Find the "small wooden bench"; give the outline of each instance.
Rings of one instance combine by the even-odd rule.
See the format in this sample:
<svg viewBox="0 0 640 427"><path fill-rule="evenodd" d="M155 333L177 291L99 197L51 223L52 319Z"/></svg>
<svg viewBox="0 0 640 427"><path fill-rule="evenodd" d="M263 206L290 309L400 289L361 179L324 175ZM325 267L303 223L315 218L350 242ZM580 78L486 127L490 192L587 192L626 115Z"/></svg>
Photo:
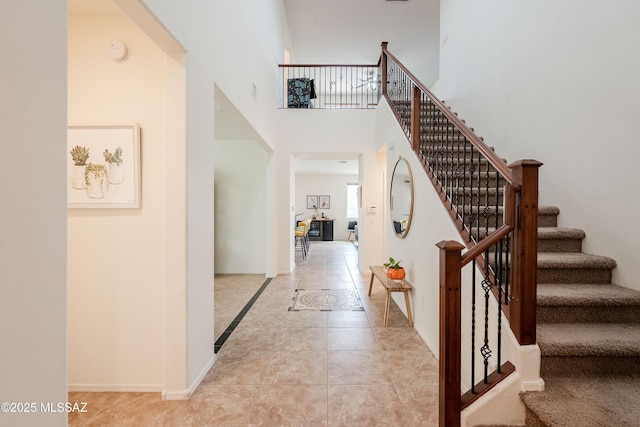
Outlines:
<svg viewBox="0 0 640 427"><path fill-rule="evenodd" d="M407 312L407 315L409 326L413 326L413 323L408 294L413 288L410 283L405 280L394 280L387 277L386 267L380 266L370 266L372 273L368 294L370 297L375 276L385 288L387 292L384 315L384 326L387 326L389 314L391 295L392 292L403 292L404 294Z"/></svg>

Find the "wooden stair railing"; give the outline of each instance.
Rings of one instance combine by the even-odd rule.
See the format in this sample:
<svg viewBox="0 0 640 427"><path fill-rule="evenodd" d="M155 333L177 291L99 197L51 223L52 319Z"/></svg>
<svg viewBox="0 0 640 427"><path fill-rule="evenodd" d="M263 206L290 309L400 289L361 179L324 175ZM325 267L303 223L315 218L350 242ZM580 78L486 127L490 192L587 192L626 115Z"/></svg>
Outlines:
<svg viewBox="0 0 640 427"><path fill-rule="evenodd" d="M380 61L382 94L390 106L458 230L465 246L453 240L437 243L440 250L440 426L460 426L460 412L516 369L511 362L501 362L501 311L505 314L513 333L520 345L536 344L537 231L538 211L538 173L541 163L534 160L521 160L507 166L465 123L428 89L387 50L387 42L383 42ZM470 286L474 301L472 309L475 317L476 268L483 276L482 287L485 293L485 339L481 352L484 359L484 375L480 383L475 384L475 319L472 326L471 389L461 397L461 321L462 267L472 264L473 278ZM491 293L499 301L497 357L497 370L492 373L488 373L488 361L492 354L487 337L488 298Z"/></svg>

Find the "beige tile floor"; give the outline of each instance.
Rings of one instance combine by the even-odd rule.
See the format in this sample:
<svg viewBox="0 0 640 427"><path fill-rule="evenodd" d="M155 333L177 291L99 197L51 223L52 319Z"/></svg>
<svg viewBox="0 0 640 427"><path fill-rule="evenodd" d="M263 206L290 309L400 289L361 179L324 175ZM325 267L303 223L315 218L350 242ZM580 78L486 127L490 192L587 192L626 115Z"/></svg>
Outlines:
<svg viewBox="0 0 640 427"><path fill-rule="evenodd" d="M273 279L219 351L217 361L189 401L163 401L158 393L69 393L70 402L88 402L86 414L72 414L68 421L71 426L413 426L437 426L437 394L438 372L437 361L396 305L392 304L388 328L382 324L385 293L380 285L374 285L372 296L367 296L370 274L358 272L356 248L349 242L312 242L311 252L304 262L297 256L297 266L292 274ZM343 288L358 289L365 311L288 311L293 291L297 289ZM235 315L232 310L226 312L221 306L242 307L264 280L246 276L246 292L229 292L221 288L237 283L234 277L216 277L216 323L223 323L223 329Z"/></svg>
<svg viewBox="0 0 640 427"><path fill-rule="evenodd" d="M265 281L265 275L233 274L235 275L215 275L214 304L214 336L216 341L232 322L262 285Z"/></svg>

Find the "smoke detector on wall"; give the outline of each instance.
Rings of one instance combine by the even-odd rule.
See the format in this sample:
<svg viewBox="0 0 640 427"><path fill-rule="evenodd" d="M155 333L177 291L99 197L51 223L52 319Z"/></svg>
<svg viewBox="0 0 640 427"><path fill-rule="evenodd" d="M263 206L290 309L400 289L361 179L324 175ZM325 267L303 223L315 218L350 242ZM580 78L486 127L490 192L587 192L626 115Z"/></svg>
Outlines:
<svg viewBox="0 0 640 427"><path fill-rule="evenodd" d="M108 51L111 58L116 61L123 61L126 59L128 52L126 46L122 42L118 41L114 41L109 44Z"/></svg>

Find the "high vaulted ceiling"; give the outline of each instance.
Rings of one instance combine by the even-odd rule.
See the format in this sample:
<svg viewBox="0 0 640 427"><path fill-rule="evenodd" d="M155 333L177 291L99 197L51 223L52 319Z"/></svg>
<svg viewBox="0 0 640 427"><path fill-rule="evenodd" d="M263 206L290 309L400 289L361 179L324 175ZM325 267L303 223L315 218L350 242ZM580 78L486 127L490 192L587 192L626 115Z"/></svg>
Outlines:
<svg viewBox="0 0 640 427"><path fill-rule="evenodd" d="M292 62L318 64L375 64L379 58L381 41L389 41L389 50L429 87L438 80L439 38L439 0L283 0L287 14L293 53ZM111 0L68 0L69 15L118 15L123 13Z"/></svg>
<svg viewBox="0 0 640 427"><path fill-rule="evenodd" d="M432 85L438 80L439 54L439 23L440 19L439 0L300 0L284 0L290 32L293 54L292 62L300 64L376 64L380 55L380 44L384 41L389 42L389 50L415 74L427 87Z"/></svg>

